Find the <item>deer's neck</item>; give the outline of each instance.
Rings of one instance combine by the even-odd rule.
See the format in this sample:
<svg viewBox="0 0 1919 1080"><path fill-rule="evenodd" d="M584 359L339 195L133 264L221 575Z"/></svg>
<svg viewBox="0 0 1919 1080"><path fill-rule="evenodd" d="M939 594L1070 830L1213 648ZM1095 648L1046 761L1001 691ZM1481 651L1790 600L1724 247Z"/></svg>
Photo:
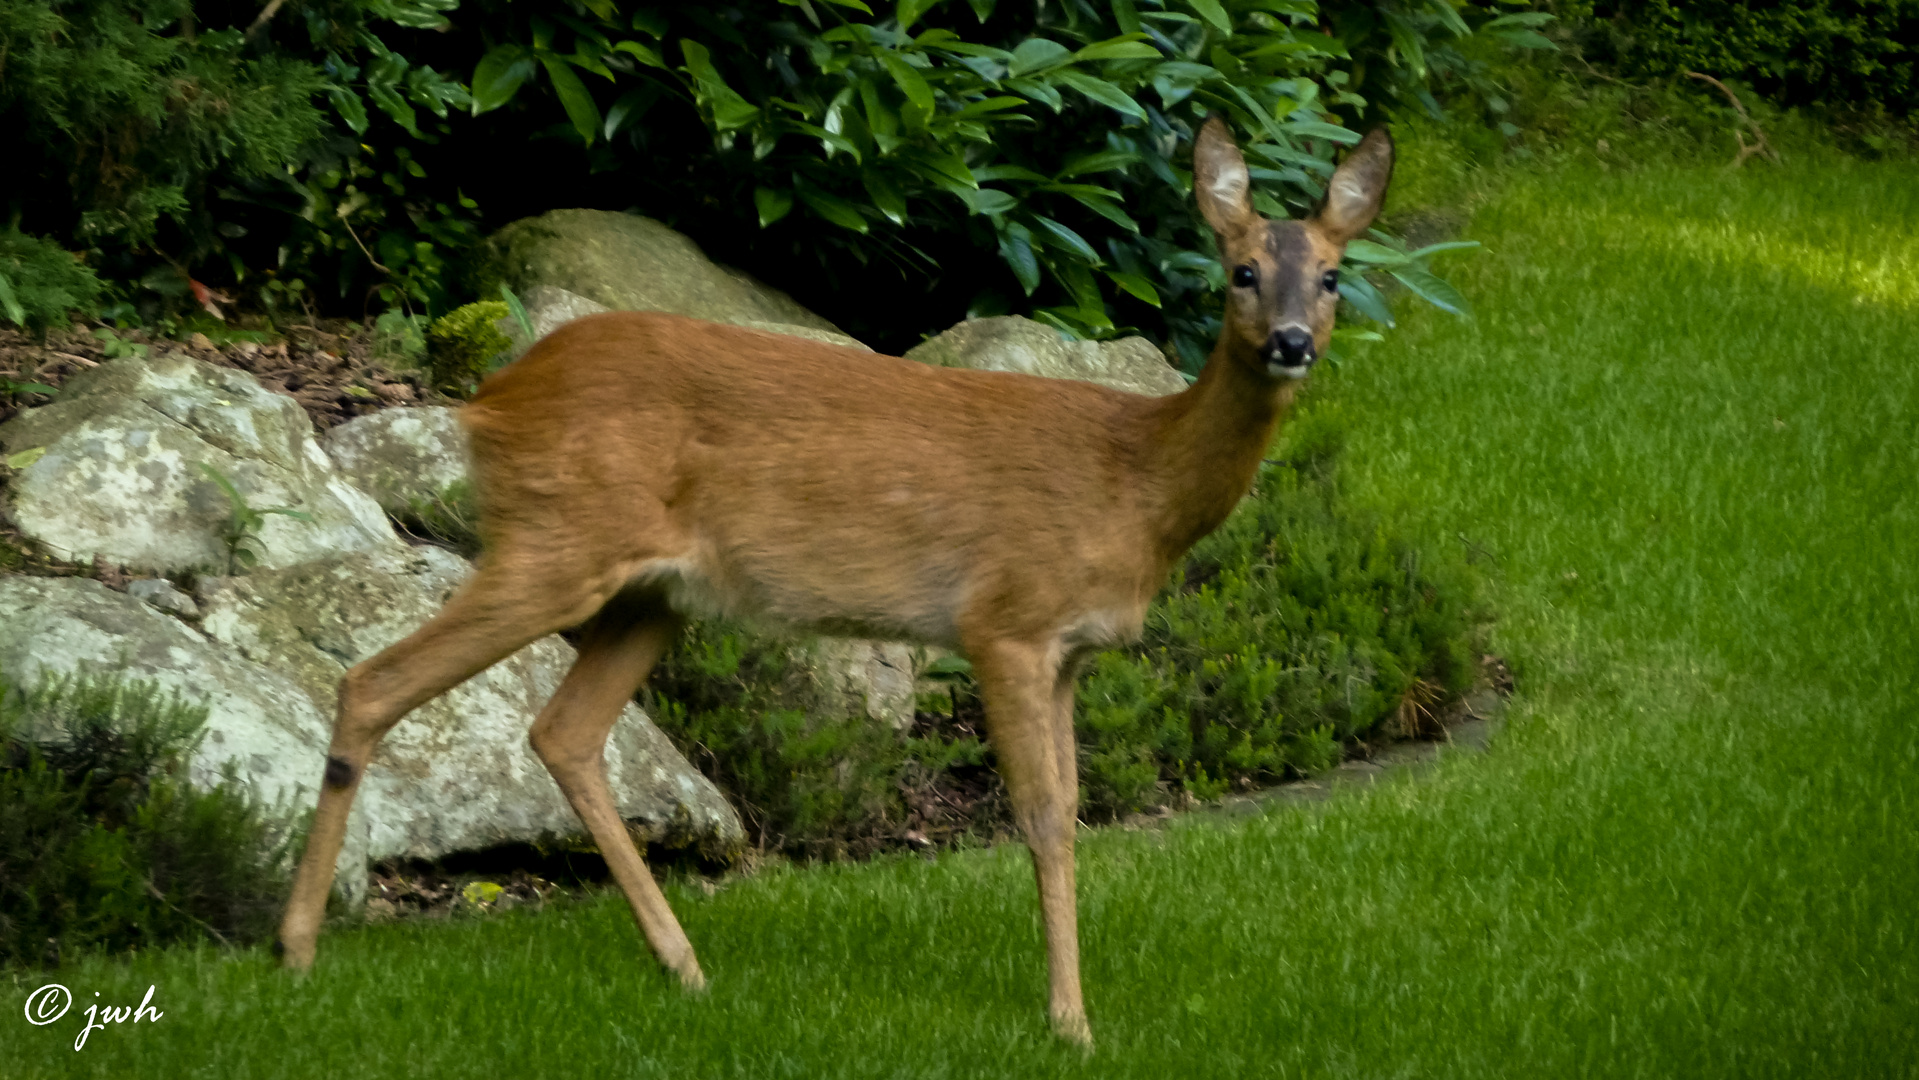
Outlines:
<svg viewBox="0 0 1919 1080"><path fill-rule="evenodd" d="M1253 358L1230 355L1227 344L1217 346L1195 384L1180 394L1163 399L1149 467L1154 476L1161 555L1168 567L1226 518L1249 489L1274 432L1293 396L1292 383L1276 385L1254 373Z"/></svg>

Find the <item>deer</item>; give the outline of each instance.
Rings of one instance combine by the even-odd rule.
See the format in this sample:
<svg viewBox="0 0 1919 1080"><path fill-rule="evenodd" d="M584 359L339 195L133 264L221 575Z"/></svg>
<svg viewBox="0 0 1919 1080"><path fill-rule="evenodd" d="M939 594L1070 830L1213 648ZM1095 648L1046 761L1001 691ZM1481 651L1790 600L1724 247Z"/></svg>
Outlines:
<svg viewBox="0 0 1919 1080"><path fill-rule="evenodd" d="M1193 177L1198 210L1216 238L1229 281L1220 336L1198 378L1185 391L1158 398L1022 374L933 367L857 349L653 312L604 312L565 324L483 382L463 412L484 542L475 572L424 626L344 674L316 809L275 946L287 968L309 970L355 792L382 736L410 711L549 633L576 630L577 660L530 727L529 742L594 840L654 956L690 992L707 984L694 950L620 817L606 781L603 752L612 725L691 617L714 614L825 633L922 642L955 650L969 659L1016 824L1031 854L1045 933L1051 1026L1060 1038L1092 1047L1080 976L1074 855L1079 793L1073 720L1076 677L1094 654L1139 637L1148 605L1177 561L1242 500L1297 389L1330 344L1342 252L1380 212L1394 161L1390 135L1375 129L1344 156L1312 218L1272 221L1254 210L1248 166L1217 115L1195 136Z"/></svg>

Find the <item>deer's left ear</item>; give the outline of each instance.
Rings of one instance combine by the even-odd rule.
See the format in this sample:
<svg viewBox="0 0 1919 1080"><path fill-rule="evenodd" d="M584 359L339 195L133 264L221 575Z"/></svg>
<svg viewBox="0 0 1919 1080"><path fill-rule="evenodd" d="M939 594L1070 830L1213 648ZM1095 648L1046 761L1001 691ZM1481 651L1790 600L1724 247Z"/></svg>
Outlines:
<svg viewBox="0 0 1919 1080"><path fill-rule="evenodd" d="M1371 224L1381 209L1392 171L1394 155L1393 141L1383 127L1371 132L1348 154L1329 182L1326 201L1318 214L1318 222L1328 238L1343 245L1363 233Z"/></svg>

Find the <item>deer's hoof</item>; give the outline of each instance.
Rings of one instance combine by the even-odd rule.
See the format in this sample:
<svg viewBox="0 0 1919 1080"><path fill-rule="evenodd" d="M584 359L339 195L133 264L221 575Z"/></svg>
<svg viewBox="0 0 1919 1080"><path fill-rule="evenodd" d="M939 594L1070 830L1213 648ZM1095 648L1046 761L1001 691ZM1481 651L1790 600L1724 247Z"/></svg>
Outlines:
<svg viewBox="0 0 1919 1080"><path fill-rule="evenodd" d="M691 994L703 994L707 989L707 980L697 962L689 957L684 964L675 969L684 991Z"/></svg>
<svg viewBox="0 0 1919 1080"><path fill-rule="evenodd" d="M1083 1011L1075 1011L1068 1013L1055 1013L1052 1017L1052 1024L1055 1035L1064 1041L1078 1046L1090 1054L1093 1048L1093 1039L1089 1023Z"/></svg>

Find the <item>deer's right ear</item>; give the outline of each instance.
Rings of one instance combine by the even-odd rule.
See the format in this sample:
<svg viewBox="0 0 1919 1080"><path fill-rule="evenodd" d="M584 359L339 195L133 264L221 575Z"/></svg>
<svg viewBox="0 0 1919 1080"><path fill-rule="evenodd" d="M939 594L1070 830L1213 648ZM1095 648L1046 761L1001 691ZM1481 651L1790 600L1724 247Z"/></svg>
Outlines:
<svg viewBox="0 0 1919 1080"><path fill-rule="evenodd" d="M1250 177L1243 158L1224 122L1217 115L1207 120L1196 139L1194 153L1194 190L1200 212L1216 235L1222 238L1240 233L1256 222L1258 216L1250 200Z"/></svg>

